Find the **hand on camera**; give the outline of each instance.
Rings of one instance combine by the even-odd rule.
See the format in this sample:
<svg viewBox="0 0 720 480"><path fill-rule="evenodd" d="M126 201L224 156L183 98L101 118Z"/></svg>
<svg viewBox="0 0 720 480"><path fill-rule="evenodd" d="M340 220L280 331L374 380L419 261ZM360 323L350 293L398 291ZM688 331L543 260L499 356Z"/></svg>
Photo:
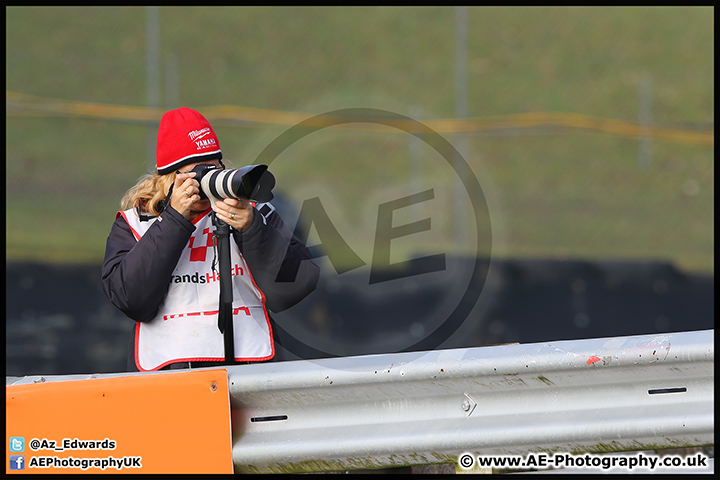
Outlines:
<svg viewBox="0 0 720 480"><path fill-rule="evenodd" d="M243 232L248 229L251 225L254 217L253 208L248 200L244 200L227 198L216 203L213 208L218 218L222 220L237 230Z"/></svg>
<svg viewBox="0 0 720 480"><path fill-rule="evenodd" d="M194 180L195 172L177 173L175 178L173 190L170 201L170 205L182 215L189 220L196 209L195 203L200 200L200 186L198 181Z"/></svg>

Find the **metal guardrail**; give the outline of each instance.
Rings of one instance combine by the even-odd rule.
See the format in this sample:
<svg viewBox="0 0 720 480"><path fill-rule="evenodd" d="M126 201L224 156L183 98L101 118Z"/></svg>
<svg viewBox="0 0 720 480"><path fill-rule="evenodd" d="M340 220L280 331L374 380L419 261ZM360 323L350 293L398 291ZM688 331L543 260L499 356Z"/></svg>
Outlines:
<svg viewBox="0 0 720 480"><path fill-rule="evenodd" d="M307 472L366 469L456 462L459 455L526 455L531 452L602 453L714 445L714 330L393 354L297 361L227 367L233 434L232 457L237 472ZM6 377L6 385L137 375L174 374L170 371L152 373Z"/></svg>
<svg viewBox="0 0 720 480"><path fill-rule="evenodd" d="M525 455L530 452L602 453L711 445L714 441L714 330L704 331L380 355L228 367L233 423L233 460L237 470L245 472L289 472L361 469L457 462L459 454L490 455Z"/></svg>

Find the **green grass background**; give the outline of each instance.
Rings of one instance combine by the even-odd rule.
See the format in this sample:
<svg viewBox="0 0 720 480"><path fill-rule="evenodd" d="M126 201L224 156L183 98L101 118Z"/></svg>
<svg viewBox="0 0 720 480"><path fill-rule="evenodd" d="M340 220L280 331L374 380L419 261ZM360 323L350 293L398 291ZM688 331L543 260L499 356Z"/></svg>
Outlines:
<svg viewBox="0 0 720 480"><path fill-rule="evenodd" d="M231 105L314 115L341 108L378 108L426 120L456 116L455 8L447 7L159 7L161 108ZM639 164L639 139L573 128L497 129L467 134L466 159L484 189L492 223L492 256L504 257L668 260L687 270L712 272L714 255L714 146L654 139L650 145L651 161L647 168ZM652 123L670 128L714 128L714 27L712 7L468 7L467 12L467 117L482 117L544 111L579 114L635 122L639 116L641 82L648 81ZM101 263L105 241L123 193L148 169L148 145L158 123L63 116L33 115L8 109L6 113L6 252L8 260ZM342 234L365 261L370 263L378 204L413 192L419 186L436 189L436 197L425 210L396 212L398 223L408 223L432 215L433 231L395 241L398 258L421 250L472 253L473 240L452 243L454 177L447 164L426 145L415 146L404 132L326 129L299 141L271 166L281 190L299 206L304 199L319 195ZM134 106L147 105L146 7L7 7L6 12L6 91L73 101ZM288 125L218 121L212 121L227 159L237 167L252 162ZM445 137L460 146L456 134Z"/></svg>

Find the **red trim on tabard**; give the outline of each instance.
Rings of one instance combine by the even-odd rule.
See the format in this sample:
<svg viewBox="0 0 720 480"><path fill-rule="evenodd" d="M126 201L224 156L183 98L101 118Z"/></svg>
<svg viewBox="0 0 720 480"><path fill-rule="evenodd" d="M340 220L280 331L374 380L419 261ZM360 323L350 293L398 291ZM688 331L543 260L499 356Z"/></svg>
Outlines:
<svg viewBox="0 0 720 480"><path fill-rule="evenodd" d="M268 327L268 332L270 336L272 352L270 358L274 357L275 353L274 344L274 339L273 335L272 326L267 313L267 309L265 305L266 301L265 295L262 291L256 284L253 277L248 264L247 271L250 279L256 289L260 292L262 303L263 311Z"/></svg>
<svg viewBox="0 0 720 480"><path fill-rule="evenodd" d="M139 240L142 236L134 229L133 229L124 212L118 212L118 215L121 215L128 225L131 230L131 231L135 237L136 241L140 241ZM116 218L117 220L117 215Z"/></svg>
<svg viewBox="0 0 720 480"><path fill-rule="evenodd" d="M135 364L140 372L156 371L168 365L176 363L200 361L225 361L225 357L190 357L175 359L167 361L152 369L145 369L141 367L138 355L139 335L141 322L136 322L135 343L134 354L135 360ZM270 330L270 337L272 352L268 357L236 357L234 361L241 362L257 362L269 360L275 356L274 341L272 334ZM267 320L267 314L265 314L266 318Z"/></svg>
<svg viewBox="0 0 720 480"><path fill-rule="evenodd" d="M135 366L142 372L159 370L165 366L175 363L198 361L224 361L225 357L190 357L170 360L152 369L145 369L140 366L139 357L139 335L141 322L136 322L134 353ZM265 357L235 357L235 361L256 362L264 361L272 359L276 355L272 326L267 312L265 295L255 282L248 265L247 270L251 281L253 285L261 295L262 307L268 328L268 332L271 345L271 354ZM199 214L191 223L196 224L199 220L210 213L212 209L210 208ZM137 240L141 237L130 227ZM120 212L126 220L124 212Z"/></svg>
<svg viewBox="0 0 720 480"><path fill-rule="evenodd" d="M209 214L212 210L212 208L211 207L206 210L202 212L194 219L191 222L194 224L198 223L203 217Z"/></svg>

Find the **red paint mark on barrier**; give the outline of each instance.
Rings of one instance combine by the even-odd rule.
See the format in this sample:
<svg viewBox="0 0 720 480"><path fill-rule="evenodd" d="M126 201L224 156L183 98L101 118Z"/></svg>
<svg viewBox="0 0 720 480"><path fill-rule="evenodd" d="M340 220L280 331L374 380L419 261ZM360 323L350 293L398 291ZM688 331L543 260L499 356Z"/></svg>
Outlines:
<svg viewBox="0 0 720 480"><path fill-rule="evenodd" d="M593 355L594 356L590 356L587 362L588 365L593 364L596 362L600 361L602 360L598 357Z"/></svg>

